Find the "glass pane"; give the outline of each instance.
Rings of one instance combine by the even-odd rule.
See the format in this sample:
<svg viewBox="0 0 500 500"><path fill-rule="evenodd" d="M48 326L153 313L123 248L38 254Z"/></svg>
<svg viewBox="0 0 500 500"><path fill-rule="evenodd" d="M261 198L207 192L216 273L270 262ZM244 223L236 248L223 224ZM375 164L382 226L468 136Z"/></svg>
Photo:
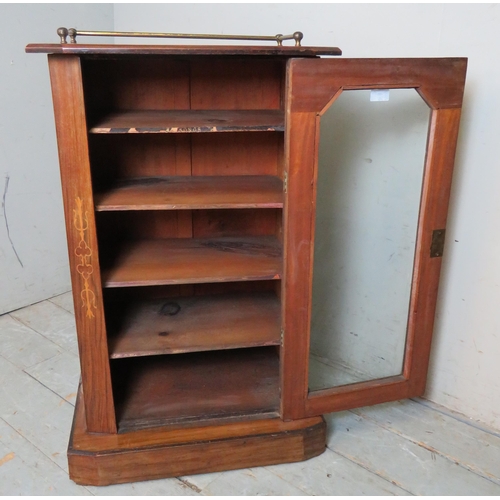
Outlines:
<svg viewBox="0 0 500 500"><path fill-rule="evenodd" d="M393 89L388 91L355 90L343 92L321 117L313 284L313 299L309 372L309 389L315 390L402 374L419 207L430 110L414 89Z"/></svg>

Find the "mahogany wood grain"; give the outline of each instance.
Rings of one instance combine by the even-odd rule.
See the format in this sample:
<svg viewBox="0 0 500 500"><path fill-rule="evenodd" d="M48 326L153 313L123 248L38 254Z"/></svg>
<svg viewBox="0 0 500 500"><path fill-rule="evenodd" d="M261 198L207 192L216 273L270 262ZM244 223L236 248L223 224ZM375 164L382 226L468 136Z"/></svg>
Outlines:
<svg viewBox="0 0 500 500"><path fill-rule="evenodd" d="M99 193L94 196L96 211L149 210L171 210L237 208L283 208L283 184L280 178L272 176L245 175L247 176L180 176L158 177L142 177L121 181L104 193Z"/></svg>
<svg viewBox="0 0 500 500"><path fill-rule="evenodd" d="M431 256L432 231L439 229L445 229L448 209L461 110L456 108L435 110L432 113L429 135L429 146L427 152L417 236L417 246L413 277L404 372L411 385L411 397L423 395L426 383L430 353L442 257Z"/></svg>
<svg viewBox="0 0 500 500"><path fill-rule="evenodd" d="M115 416L109 367L108 352L104 315L97 239L96 235L87 140L85 111L80 62L79 57L50 55L49 64L56 125L70 267L77 329L82 381L85 388L84 397L88 411L86 417L87 428L93 432L116 432Z"/></svg>
<svg viewBox="0 0 500 500"><path fill-rule="evenodd" d="M413 397L409 381L402 375L347 385L335 388L312 392L306 401L305 406L305 414L310 415L317 415L350 409L363 406L373 405L405 398Z"/></svg>
<svg viewBox="0 0 500 500"><path fill-rule="evenodd" d="M197 210L193 212L193 237L198 238L209 238L251 236L275 236L276 232L277 220L281 218L281 210L277 209L226 209L224 210Z"/></svg>
<svg viewBox="0 0 500 500"><path fill-rule="evenodd" d="M273 59L246 59L242 58L234 59L201 58L191 61L191 109L202 110L246 110L273 109L277 110L281 108L281 80L284 69L284 61Z"/></svg>
<svg viewBox="0 0 500 500"><path fill-rule="evenodd" d="M164 354L170 354L273 345L280 344L280 330L281 324L279 300L273 292L261 293L221 295L207 295L187 297L174 297L169 299L118 303L115 310L109 309L107 317L111 358L117 358Z"/></svg>
<svg viewBox="0 0 500 500"><path fill-rule="evenodd" d="M223 134L195 134L191 135L192 145L192 175L201 176L219 175L223 176L234 175L271 175L276 176L280 175L279 164L279 158L280 152L283 148L283 134L274 132L262 132L258 133L250 132L242 132L232 133L228 132Z"/></svg>
<svg viewBox="0 0 500 500"><path fill-rule="evenodd" d="M207 441L214 441L244 436L252 437L261 434L268 434L294 431L323 422L322 418L315 417L285 422L278 418L225 423L221 425L206 425L183 427L174 427L168 426L153 428L142 429L125 433L99 434L90 434L86 428L85 419L85 409L81 385L77 397L71 439L69 445L72 450L76 452L86 453L135 450L143 446L147 448L160 445L169 446Z"/></svg>
<svg viewBox="0 0 500 500"><path fill-rule="evenodd" d="M257 281L206 283L190 285L163 285L148 287L130 287L104 288L103 292L105 307L110 314L126 307L126 304L132 304L140 302L146 302L162 300L168 303L168 299L182 297L203 296L207 295L214 296L216 295L266 293L275 292L275 284L280 280L271 280L267 281ZM118 330L112 325L110 325L110 332ZM185 288L189 289L189 293L185 293Z"/></svg>
<svg viewBox="0 0 500 500"><path fill-rule="evenodd" d="M262 292L275 291L275 286L280 280L264 280L262 281L229 282L215 283L203 283L194 285L194 295L207 295L231 293L250 292Z"/></svg>
<svg viewBox="0 0 500 500"><path fill-rule="evenodd" d="M101 486L115 484L214 472L301 461L317 456L325 451L325 424L320 423L313 427L293 432L271 433L248 438L244 437L227 440L180 445L175 447L163 447L147 449L142 448L133 452L100 453L93 456L69 452L69 464L70 478L78 484Z"/></svg>
<svg viewBox="0 0 500 500"><path fill-rule="evenodd" d="M155 285L170 284L279 279L281 275L281 246L275 237L241 237L239 238L216 238L206 239L186 238L155 240L140 240L124 244L111 269L104 271L104 285L109 287Z"/></svg>
<svg viewBox="0 0 500 500"><path fill-rule="evenodd" d="M132 429L164 425L169 422L175 424L213 420L241 418L255 418L262 414L278 416L279 402L279 361L273 349L269 347L254 348L159 356L154 356L113 360L113 374L118 425L120 433Z"/></svg>
<svg viewBox="0 0 500 500"><path fill-rule="evenodd" d="M301 418L304 414L304 405L307 394L307 383L310 321L311 317L311 302L315 209L315 176L317 147L316 126L316 113L291 112L288 108L287 113L287 133L285 139L285 153L288 160L288 177L284 211L284 248L282 311L284 338L282 350L281 375L281 408L283 419Z"/></svg>
<svg viewBox="0 0 500 500"><path fill-rule="evenodd" d="M334 59L316 60L296 59L290 60L291 70L294 74L294 85L291 105L296 112L321 111L339 89L396 88L415 88L432 109L448 108L460 108L462 103L467 62L467 58L383 59Z"/></svg>
<svg viewBox="0 0 500 500"><path fill-rule="evenodd" d="M96 212L96 220L98 224L98 232L100 244L100 254L107 250L114 258L119 250L122 243L131 240L175 238L192 238L192 226L184 227L182 215L191 216L190 210L178 211L173 210L139 211L131 211L120 212L112 211ZM109 267L109 259L102 259L101 267Z"/></svg>
<svg viewBox="0 0 500 500"><path fill-rule="evenodd" d="M280 110L263 110L224 110L220 111L214 110L178 110L169 111L155 110L114 112L103 118L90 129L90 133L115 134L142 133L199 133L222 132L257 131L284 131L283 114Z"/></svg>
<svg viewBox="0 0 500 500"><path fill-rule="evenodd" d="M261 46L235 45L139 45L113 44L86 44L82 43L72 44L47 43L43 44L28 44L25 49L27 53L71 54L84 55L141 55L220 55L267 56L300 57L315 57L319 55L341 55L342 51L337 47L280 46L274 45Z"/></svg>
<svg viewBox="0 0 500 500"><path fill-rule="evenodd" d="M148 58L122 58L111 60L107 58L82 58L82 73L86 104L88 126L92 127L97 121L107 114L113 111L148 110L190 110L190 67L189 62L171 58L158 57Z"/></svg>
<svg viewBox="0 0 500 500"><path fill-rule="evenodd" d="M150 58L124 58L112 60L99 58L83 60L83 69L86 80L85 94L90 106L99 101L104 93L108 101L105 108L118 111L143 110L185 110L190 109L190 61L161 57Z"/></svg>
<svg viewBox="0 0 500 500"><path fill-rule="evenodd" d="M191 176L191 137L187 134L94 134L89 137L89 142L94 190L98 192L112 188L117 182L130 180L138 178L181 176Z"/></svg>
<svg viewBox="0 0 500 500"><path fill-rule="evenodd" d="M87 432L84 419L85 411L80 390L77 400L73 425L68 451L68 464L71 479L79 484L103 485L179 476L185 474L194 474L307 460L325 451L326 427L323 418L318 417L288 422L284 422L277 418L229 423L222 425L198 426L178 429L169 427L139 430L116 434L95 434Z"/></svg>
<svg viewBox="0 0 500 500"><path fill-rule="evenodd" d="M164 210L144 211L140 210L120 211L105 211L97 212L97 224L99 240L101 267L105 269L112 269L119 255L120 249L130 241L141 240L177 238L207 238L275 236L277 222L281 217L281 209L214 209L202 210Z"/></svg>

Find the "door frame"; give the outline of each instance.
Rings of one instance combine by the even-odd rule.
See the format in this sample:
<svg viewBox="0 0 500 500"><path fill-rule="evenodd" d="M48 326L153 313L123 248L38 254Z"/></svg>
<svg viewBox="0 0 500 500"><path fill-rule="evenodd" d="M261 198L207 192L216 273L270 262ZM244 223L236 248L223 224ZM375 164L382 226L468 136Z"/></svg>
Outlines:
<svg viewBox="0 0 500 500"><path fill-rule="evenodd" d="M282 305L283 344L281 351L281 414L284 419L294 419L422 395L425 389L429 360L448 207L467 65L467 58L383 59L297 59L288 60L286 84L285 149L286 184L284 208L284 259ZM412 280L403 370L401 375L311 392L308 391L308 373L312 293L316 195L320 117L344 90L414 88L432 110L428 133Z"/></svg>

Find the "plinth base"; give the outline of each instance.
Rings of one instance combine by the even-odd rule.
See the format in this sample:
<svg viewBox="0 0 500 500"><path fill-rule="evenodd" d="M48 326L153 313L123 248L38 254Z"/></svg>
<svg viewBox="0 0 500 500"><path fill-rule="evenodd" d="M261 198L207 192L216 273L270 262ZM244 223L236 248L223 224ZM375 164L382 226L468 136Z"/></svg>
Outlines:
<svg viewBox="0 0 500 500"><path fill-rule="evenodd" d="M79 392L68 451L69 477L78 484L98 486L228 470L267 465L302 461L321 454L325 450L326 438L326 424L322 417L311 418L286 422L275 418L200 427L179 428L173 429L166 427L147 429L119 434L93 434L86 431L83 399Z"/></svg>

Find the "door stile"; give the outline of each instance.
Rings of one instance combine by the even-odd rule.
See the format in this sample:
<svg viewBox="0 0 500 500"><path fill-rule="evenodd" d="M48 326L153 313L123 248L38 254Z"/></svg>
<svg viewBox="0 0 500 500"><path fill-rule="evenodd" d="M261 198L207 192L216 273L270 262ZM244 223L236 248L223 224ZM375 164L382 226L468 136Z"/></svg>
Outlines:
<svg viewBox="0 0 500 500"><path fill-rule="evenodd" d="M317 118L316 113L294 113L287 110L287 133L285 139L288 174L284 208L284 254L283 287L285 292L282 297L282 323L284 334L282 350L281 397L282 415L285 420L302 418L305 410L304 405L308 390L308 359L305 355L309 350L309 337L308 333L311 316L311 304L309 299L312 289L312 275L315 214L315 181L317 158Z"/></svg>
<svg viewBox="0 0 500 500"><path fill-rule="evenodd" d="M90 171L86 121L80 60L79 56L49 55L49 65L55 114L66 228L76 323L78 327L78 340L82 381L85 388L84 395L87 430L91 432L104 433L116 433L116 423L111 382L99 262Z"/></svg>
<svg viewBox="0 0 500 500"><path fill-rule="evenodd" d="M404 375L410 381L411 391L410 397L421 396L425 389L431 347L440 272L442 261L442 247L444 240L452 177L461 111L461 108L433 109L431 119L418 227L417 242L408 327L408 334L404 366ZM432 248L434 231L441 231L441 249Z"/></svg>

